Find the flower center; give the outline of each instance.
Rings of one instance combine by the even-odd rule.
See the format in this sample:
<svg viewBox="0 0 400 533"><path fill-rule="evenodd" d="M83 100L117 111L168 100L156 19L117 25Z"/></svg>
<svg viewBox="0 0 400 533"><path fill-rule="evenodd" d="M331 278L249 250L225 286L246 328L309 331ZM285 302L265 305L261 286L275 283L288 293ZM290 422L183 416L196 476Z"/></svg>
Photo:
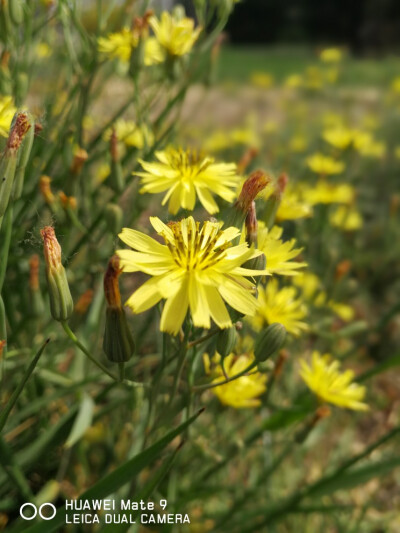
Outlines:
<svg viewBox="0 0 400 533"><path fill-rule="evenodd" d="M206 221L200 229L199 221L194 225L184 225L179 222L173 222L169 224L174 236L174 243L172 243L164 236L166 244L176 264L180 267L188 271L202 270L203 271L221 261L225 254L225 250L230 247L230 242L225 242L217 246L217 242L222 233L218 224L213 223Z"/></svg>
<svg viewBox="0 0 400 533"><path fill-rule="evenodd" d="M213 158L203 158L202 155L195 150L186 150L188 151L179 150L170 154L171 167L178 171L183 181L191 181L213 163Z"/></svg>

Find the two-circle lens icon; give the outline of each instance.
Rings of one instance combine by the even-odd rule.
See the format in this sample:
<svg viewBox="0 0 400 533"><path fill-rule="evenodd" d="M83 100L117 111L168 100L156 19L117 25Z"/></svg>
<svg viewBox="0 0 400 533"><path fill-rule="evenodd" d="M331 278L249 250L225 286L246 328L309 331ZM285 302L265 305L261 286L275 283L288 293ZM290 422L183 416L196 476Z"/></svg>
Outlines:
<svg viewBox="0 0 400 533"><path fill-rule="evenodd" d="M33 520L39 512L39 516L44 520L49 520L53 519L56 514L56 507L51 503L43 503L38 509L36 505L28 502L24 504L20 507L20 516L25 520ZM43 514L43 510L46 506L51 508L53 512L52 516L47 516ZM27 515L23 511L27 508L32 508L32 514Z"/></svg>

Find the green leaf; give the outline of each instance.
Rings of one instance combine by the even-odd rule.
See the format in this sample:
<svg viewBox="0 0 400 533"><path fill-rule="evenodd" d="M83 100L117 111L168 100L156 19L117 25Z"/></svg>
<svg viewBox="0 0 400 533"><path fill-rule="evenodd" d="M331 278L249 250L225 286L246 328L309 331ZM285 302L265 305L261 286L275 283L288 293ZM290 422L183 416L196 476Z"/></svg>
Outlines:
<svg viewBox="0 0 400 533"><path fill-rule="evenodd" d="M95 405L93 399L87 394L83 394L82 400L78 414L75 420L70 434L65 444L65 448L71 448L74 444L80 440L90 426L92 422L93 417L93 413Z"/></svg>
<svg viewBox="0 0 400 533"><path fill-rule="evenodd" d="M81 495L78 499L81 500L102 499L115 492L124 485L129 482L145 468L154 461L157 457L170 442L188 428L205 409L202 409L193 416L163 437L163 438L104 477L93 486ZM49 533L57 530L65 523L66 509L62 506L57 512L53 519L45 522L40 522L25 529L16 528L9 533L17 533L17 531L26 531L26 533Z"/></svg>
<svg viewBox="0 0 400 533"><path fill-rule="evenodd" d="M327 480L323 483L319 483L315 488L307 492L307 496L318 496L327 495L339 490L348 490L366 482L373 478L383 476L393 471L396 466L400 466L400 457L394 457L389 459L384 460L363 466L353 470L345 471L338 476Z"/></svg>

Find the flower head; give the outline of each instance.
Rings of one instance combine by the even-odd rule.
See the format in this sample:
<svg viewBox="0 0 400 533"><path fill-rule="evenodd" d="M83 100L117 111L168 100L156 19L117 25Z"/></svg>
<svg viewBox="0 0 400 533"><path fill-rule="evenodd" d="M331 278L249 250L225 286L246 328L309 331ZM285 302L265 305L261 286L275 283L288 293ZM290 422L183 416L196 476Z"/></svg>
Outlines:
<svg viewBox="0 0 400 533"><path fill-rule="evenodd" d="M191 210L195 208L196 194L206 210L211 214L218 212L218 206L210 191L231 203L235 197L235 192L240 180L236 173L236 164L216 163L212 157L204 157L195 151L172 148L161 152L156 152L157 162L150 163L142 160L140 162L145 172L138 172L137 175L141 177L142 186L140 193L158 193L167 191L161 204L168 204L169 210L172 214L176 214L180 208Z"/></svg>
<svg viewBox="0 0 400 533"><path fill-rule="evenodd" d="M114 127L116 138L127 146L135 147L141 149L145 146L151 146L154 142L154 133L144 124L140 125L140 126L133 121L123 119L119 119L115 122ZM108 129L105 133L103 138L107 141L111 138L112 130Z"/></svg>
<svg viewBox="0 0 400 533"><path fill-rule="evenodd" d="M267 376L257 371L251 370L250 372L228 383L213 388L212 391L224 405L230 406L236 408L246 408L259 406L262 403L258 397L266 391L266 386ZM254 354L244 354L237 356L230 354L224 358L224 367L228 377L232 377L242 372L255 361ZM216 376L212 383L218 383L224 380L225 377L219 365L216 370Z"/></svg>
<svg viewBox="0 0 400 533"><path fill-rule="evenodd" d="M366 388L353 382L354 374L350 369L340 373L340 365L338 361L331 361L329 354L321 355L318 351L314 351L312 355L312 360L310 365L303 358L300 362L301 367L300 374L302 378L310 389L322 400L338 406L355 410L367 410L368 406L361 401L365 398Z"/></svg>
<svg viewBox="0 0 400 533"><path fill-rule="evenodd" d="M339 149L346 149L352 144L354 136L352 130L347 128L343 126L337 126L325 130L322 135L323 139L331 145Z"/></svg>
<svg viewBox="0 0 400 533"><path fill-rule="evenodd" d="M336 160L328 156L326 156L320 153L317 153L307 158L307 164L310 169L314 172L321 175L329 175L338 174L344 171L345 167L344 163Z"/></svg>
<svg viewBox="0 0 400 533"><path fill-rule="evenodd" d="M256 331L260 331L265 324L279 323L283 325L288 332L296 336L300 335L302 331L307 330L307 324L301 320L306 316L307 311L303 301L297 295L297 290L293 287L286 287L280 288L276 279L270 279L265 289L259 285L258 292L258 300L259 304L255 316L249 319L253 327Z"/></svg>
<svg viewBox="0 0 400 533"><path fill-rule="evenodd" d="M363 224L363 220L362 216L358 210L354 207L344 206L339 206L330 216L330 223L334 226L339 228L345 231L353 231L357 230L361 228Z"/></svg>
<svg viewBox="0 0 400 533"><path fill-rule="evenodd" d="M283 229L279 227L275 226L270 230L260 221L258 231L258 249L264 253L267 263L267 270L272 274L288 275L293 276L299 274L299 269L303 268L308 265L305 262L291 261L302 252L302 248L295 248L296 240L294 239L285 242L280 239Z"/></svg>
<svg viewBox="0 0 400 533"><path fill-rule="evenodd" d="M149 22L152 29L159 44L166 52L172 56L182 56L190 52L201 31L201 27L194 29L194 20L186 17L180 18L164 11L159 19L152 17Z"/></svg>
<svg viewBox="0 0 400 533"><path fill-rule="evenodd" d="M12 96L0 96L0 136L8 137L9 131L13 117L16 111L16 109L13 104Z"/></svg>
<svg viewBox="0 0 400 533"><path fill-rule="evenodd" d="M328 204L332 203L349 204L353 202L355 197L355 189L351 185L344 183L335 184L327 183L325 179L320 179L315 185L311 186L304 184L302 187L302 195L305 201L310 205L321 204Z"/></svg>
<svg viewBox="0 0 400 533"><path fill-rule="evenodd" d="M131 56L132 50L138 47L139 43L139 35L135 32L128 28L124 28L119 32L109 33L106 37L100 37L98 40L98 46L99 52L109 59L113 59L116 58L125 63L129 62ZM153 37L144 37L144 64L147 66L161 62L164 60L164 56L155 38Z"/></svg>
<svg viewBox="0 0 400 533"><path fill-rule="evenodd" d="M327 48L321 51L320 55L320 59L324 62L331 63L335 63L339 62L342 58L342 53L340 49L331 47L333 48Z"/></svg>
<svg viewBox="0 0 400 533"><path fill-rule="evenodd" d="M136 314L155 306L162 298L166 300L161 319L161 330L176 335L179 331L189 308L194 325L198 327L210 328L210 318L222 329L233 325L223 300L233 308L246 315L254 315L257 305L257 301L254 296L254 285L245 276L264 275L266 271L250 270L240 266L251 258L259 256L262 252L249 249L246 243L231 247L231 241L239 235L240 231L232 226L222 231L222 223L206 221L201 225L191 217L165 225L158 217L150 217L150 224L164 240L165 245L140 232L125 227L120 235L120 239L136 251L120 249L117 253L121 261L121 266L126 273L140 271L152 276L125 302Z"/></svg>

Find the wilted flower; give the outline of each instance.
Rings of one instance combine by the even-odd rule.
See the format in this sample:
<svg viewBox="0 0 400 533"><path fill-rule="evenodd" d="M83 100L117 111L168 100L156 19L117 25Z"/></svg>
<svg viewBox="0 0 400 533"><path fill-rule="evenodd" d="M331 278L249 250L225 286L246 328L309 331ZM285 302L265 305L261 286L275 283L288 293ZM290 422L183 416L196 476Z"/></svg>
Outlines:
<svg viewBox="0 0 400 533"><path fill-rule="evenodd" d="M158 217L151 217L150 222L157 232L165 241L164 245L142 233L125 227L120 235L120 239L136 251L120 250L116 252L121 260L121 266L126 273L140 271L153 276L133 293L126 303L137 314L154 306L162 299L166 299L161 318L160 330L177 335L189 308L194 325L198 327L210 328L210 318L222 329L232 326L232 322L223 300L242 314L253 315L257 306L257 301L254 296L254 286L245 276L265 275L266 271L250 270L241 266L248 260L262 253L249 248L246 243L231 247L231 241L240 234L239 230L232 227L222 230L222 223L206 221L201 225L191 217L165 225Z"/></svg>
<svg viewBox="0 0 400 533"><path fill-rule="evenodd" d="M318 351L314 351L312 355L312 360L310 365L303 358L300 362L301 367L300 374L302 378L310 389L318 396L320 400L345 408L356 410L368 410L368 406L362 402L366 393L365 387L352 382L354 375L353 371L349 370L340 373L340 363L337 361L332 361L329 354L321 355Z"/></svg>

